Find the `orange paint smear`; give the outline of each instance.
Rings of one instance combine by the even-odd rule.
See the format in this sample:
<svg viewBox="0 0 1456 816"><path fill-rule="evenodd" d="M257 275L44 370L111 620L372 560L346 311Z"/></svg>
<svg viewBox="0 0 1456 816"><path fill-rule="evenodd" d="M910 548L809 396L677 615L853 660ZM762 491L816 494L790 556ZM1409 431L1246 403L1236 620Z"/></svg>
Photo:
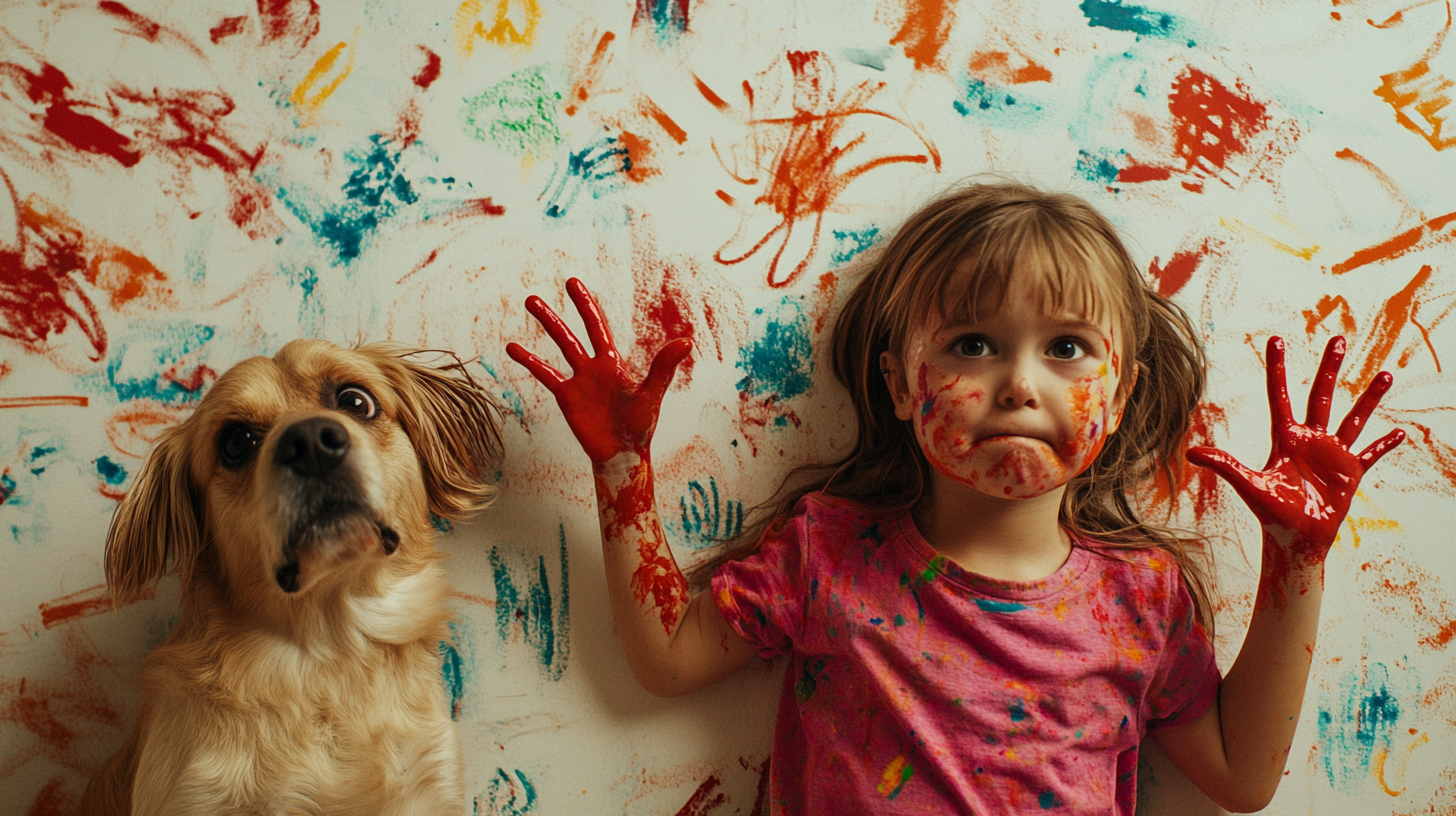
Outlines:
<svg viewBox="0 0 1456 816"><path fill-rule="evenodd" d="M17 768L35 759L41 759L65 768L86 779L95 774L94 745L120 741L124 720L109 697L121 680L109 662L84 638L81 628L61 629L60 651L66 659L64 679L53 682L36 678L0 679L0 724L19 726L7 741L10 745L4 760L6 767Z"/></svg>
<svg viewBox="0 0 1456 816"><path fill-rule="evenodd" d="M728 103L720 97L713 91L698 77L694 73L693 77L696 87L702 96L711 104L720 111L727 111L730 107Z"/></svg>
<svg viewBox="0 0 1456 816"><path fill-rule="evenodd" d="M1151 501L1153 507L1163 507L1175 512L1185 500L1191 500L1194 518L1201 523L1225 510L1220 491L1220 480L1212 471L1188 464L1183 455L1190 447L1205 446L1218 447L1218 436L1215 432L1227 432L1228 416L1225 409L1213 403L1201 403L1190 416L1189 428L1180 447L1180 453L1174 458L1173 479L1171 484L1166 474L1160 471L1155 476Z"/></svg>
<svg viewBox="0 0 1456 816"><path fill-rule="evenodd" d="M640 104L641 112L657 122L668 134L675 141L679 144L685 143L688 134L664 111L650 99L644 97Z"/></svg>
<svg viewBox="0 0 1456 816"><path fill-rule="evenodd" d="M1397 235L1388 240L1356 252L1347 259L1330 267L1331 274L1342 274L1372 263L1387 261L1414 251L1424 250L1456 239L1456 211L1429 220L1418 226Z"/></svg>
<svg viewBox="0 0 1456 816"><path fill-rule="evenodd" d="M715 195L722 201L730 206L735 205L735 200L732 195L723 190L720 189L715 191Z"/></svg>
<svg viewBox="0 0 1456 816"><path fill-rule="evenodd" d="M57 395L55 396L14 397L0 398L0 409L13 408L46 407L56 406L85 407L89 406L89 398L85 396Z"/></svg>
<svg viewBox="0 0 1456 816"><path fill-rule="evenodd" d="M1316 328L1338 308L1340 312L1340 331L1345 334L1353 334L1357 327L1347 300L1342 296L1323 295L1313 309L1304 310L1302 314L1306 320L1306 333L1312 337Z"/></svg>
<svg viewBox="0 0 1456 816"><path fill-rule="evenodd" d="M1401 203L1402 207L1402 220L1418 218L1424 218L1410 203L1397 183L1386 172L1369 160L1349 148L1344 148L1335 153L1336 158L1353 162L1361 166L1371 173L1382 187L1392 199Z"/></svg>
<svg viewBox="0 0 1456 816"><path fill-rule="evenodd" d="M1429 453L1434 467L1446 480L1449 488L1456 488L1456 448L1435 438L1431 428L1421 423L1411 421L1401 417L1402 425L1408 425L1421 435L1419 440L1412 437L1411 441L1417 449L1422 449Z"/></svg>
<svg viewBox="0 0 1456 816"><path fill-rule="evenodd" d="M137 302L150 307L176 307L173 290L166 286L167 277L146 258L110 243L86 236L80 224L52 207L49 203L33 195L21 203L17 215L20 226L29 233L27 243L34 241L54 250L63 251L67 256L66 261L77 264L85 263L84 276L89 283L106 292L112 309ZM55 270L62 273L72 270Z"/></svg>
<svg viewBox="0 0 1456 816"><path fill-rule="evenodd" d="M132 601L117 605L106 584L99 584L52 600L40 603L39 608L44 628L49 629L57 625L115 610L135 602L154 598L156 591L154 587L147 588Z"/></svg>
<svg viewBox="0 0 1456 816"><path fill-rule="evenodd" d="M976 52L972 55L969 65L970 71L977 78L1001 85L1022 84L1032 82L1051 82L1053 77L1049 70L1027 58L1022 58L1025 64L1013 68L1009 52L1000 51Z"/></svg>
<svg viewBox="0 0 1456 816"><path fill-rule="evenodd" d="M148 449L156 440L164 428L182 420L190 413L190 409L184 409L147 401L138 401L121 408L106 422L104 430L108 440L117 451L139 459L144 457Z"/></svg>
<svg viewBox="0 0 1456 816"><path fill-rule="evenodd" d="M575 115L578 103L588 100L594 88L600 81L606 62L608 48L615 38L615 33L607 31L599 39L591 57L575 82L564 111L569 116Z"/></svg>
<svg viewBox="0 0 1456 816"><path fill-rule="evenodd" d="M1364 362L1358 371L1343 381L1344 387L1352 394L1359 393L1384 364L1405 327L1414 314L1416 293L1432 278L1432 267L1426 265L1421 268L1408 284L1388 300L1377 316L1365 343L1367 350Z"/></svg>
<svg viewBox="0 0 1456 816"><path fill-rule="evenodd" d="M1432 650L1443 649L1456 639L1456 618L1450 600L1439 592L1439 579L1429 573L1401 559L1389 558L1379 561L1370 561L1360 565L1362 583L1369 582L1364 589L1379 606L1382 613L1393 618L1413 623L1430 632L1418 641L1422 647Z"/></svg>
<svg viewBox="0 0 1456 816"><path fill-rule="evenodd" d="M623 130L617 135L618 145L627 151L628 164L630 165L625 174L631 181L640 183L652 177L660 174L659 168L653 166L651 159L653 151L650 141L629 131Z"/></svg>
<svg viewBox="0 0 1456 816"><path fill-rule="evenodd" d="M890 41L891 45L903 45L904 54L913 61L919 71L939 64L940 52L946 43L950 28L955 18L951 0L907 0L905 8L905 18L900 28Z"/></svg>
<svg viewBox="0 0 1456 816"><path fill-rule="evenodd" d="M1398 124L1423 138L1438 152L1456 144L1456 138L1445 133L1444 127L1448 118L1444 112L1452 102L1451 90L1456 82L1440 73L1432 73L1430 61L1441 49L1452 24L1451 8L1448 1L1445 25L1422 57L1406 69L1381 76L1382 84L1372 92L1392 107ZM1398 11L1383 23L1375 27L1382 27L1399 22L1402 14Z"/></svg>

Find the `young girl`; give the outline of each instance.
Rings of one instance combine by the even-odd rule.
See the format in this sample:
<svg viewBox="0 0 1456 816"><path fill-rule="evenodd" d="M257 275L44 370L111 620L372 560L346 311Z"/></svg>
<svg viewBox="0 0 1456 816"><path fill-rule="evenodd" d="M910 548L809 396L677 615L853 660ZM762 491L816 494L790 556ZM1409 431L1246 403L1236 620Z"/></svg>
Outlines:
<svg viewBox="0 0 1456 816"><path fill-rule="evenodd" d="M692 597L665 541L655 506L649 445L663 395L690 346L685 339L666 344L639 385L622 364L598 305L579 280L566 284L596 352L593 357L539 297L526 302L573 368L569 379L514 343L507 351L552 391L593 464L610 595L618 631L637 680L655 695L678 695L700 688L760 657L790 656L777 718L770 784L772 811L786 814L1063 812L1133 814L1138 744L1147 732L1202 791L1230 811L1257 811L1275 792L1298 718L1316 636L1324 559L1363 472L1405 437L1396 429L1357 455L1348 450L1392 380L1379 373L1333 436L1325 430L1345 342L1331 340L1312 388L1304 425L1293 423L1285 387L1282 340L1271 338L1266 355L1274 446L1266 469L1255 473L1215 448L1194 448L1187 457L1227 479L1263 524L1263 569L1252 621L1238 659L1221 679L1206 632L1212 621L1193 541L1139 520L1129 496L1170 470L1203 385L1204 360L1183 312L1145 286L1112 226L1081 200L1013 185L973 185L931 202L909 218L851 294L833 329L832 369L854 400L859 437L847 457L809 472L813 483L785 495L761 533L712 574L711 592Z"/></svg>

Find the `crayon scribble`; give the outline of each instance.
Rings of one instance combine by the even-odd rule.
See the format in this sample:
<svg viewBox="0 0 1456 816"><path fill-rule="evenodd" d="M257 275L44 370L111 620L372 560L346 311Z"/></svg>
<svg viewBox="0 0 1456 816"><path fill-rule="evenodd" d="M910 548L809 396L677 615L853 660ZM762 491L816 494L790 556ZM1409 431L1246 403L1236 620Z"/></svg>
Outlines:
<svg viewBox="0 0 1456 816"><path fill-rule="evenodd" d="M710 476L706 489L699 480L689 480L686 494L679 497L679 512L680 530L683 538L682 545L692 549L699 549L717 544L736 535L742 528L745 512L741 501L721 499L716 479Z"/></svg>
<svg viewBox="0 0 1456 816"><path fill-rule="evenodd" d="M1400 682L1393 682L1391 671L1382 663L1377 662L1346 674L1319 705L1317 716L1317 746L1327 782L1332 788L1349 792L1369 783L1385 784L1380 774L1393 745L1404 716L1401 692L1409 689L1415 694L1419 694L1419 684L1403 666L1399 671ZM1414 706L1414 699L1407 696L1405 706Z"/></svg>
<svg viewBox="0 0 1456 816"><path fill-rule="evenodd" d="M535 787L523 771L515 769L508 773L505 769L497 768L488 785L485 793L476 797L474 801L474 810L476 814L494 816L521 816L533 812L538 802L538 795Z"/></svg>
<svg viewBox="0 0 1456 816"><path fill-rule="evenodd" d="M475 670L474 655L467 627L462 621L448 621L450 635L448 640L439 641L438 646L442 661L441 670L442 685L449 701L451 719L457 721L461 720L467 688L472 684Z"/></svg>
<svg viewBox="0 0 1456 816"><path fill-rule="evenodd" d="M796 428L802 424L795 412L782 403L808 391L812 386L815 367L808 317L804 312L801 298L786 296L781 299L777 314L768 315L762 333L747 347L740 349L737 367L745 374L736 384L739 394L741 423L746 426L785 428L792 423ZM754 310L754 315L765 316L764 308Z"/></svg>
<svg viewBox="0 0 1456 816"><path fill-rule="evenodd" d="M544 212L547 216L556 219L565 217L584 189L595 199L621 188L620 179L630 171L629 152L615 136L600 136L579 151L569 153L564 164L558 164L551 177L538 199L546 199Z"/></svg>
<svg viewBox="0 0 1456 816"><path fill-rule="evenodd" d="M479 40L503 46L529 46L534 43L542 12L537 0L489 0L491 7L488 11L481 0L464 0L454 15L453 27L456 46L462 58L470 58ZM487 15L490 21L487 26Z"/></svg>
<svg viewBox="0 0 1456 816"><path fill-rule="evenodd" d="M496 593L496 630L502 640L509 642L518 638L532 650L544 676L551 680L560 680L566 668L570 652L570 601L567 544L563 525L559 530L559 558L560 580L559 589L554 593L546 568L544 555L538 555L534 567L526 566L524 578L504 559L498 547L492 547L489 556Z"/></svg>
<svg viewBox="0 0 1456 816"><path fill-rule="evenodd" d="M466 101L462 115L467 134L483 142L489 143L513 155L539 157L550 153L563 138L556 120L562 96L546 67L539 66L520 70Z"/></svg>

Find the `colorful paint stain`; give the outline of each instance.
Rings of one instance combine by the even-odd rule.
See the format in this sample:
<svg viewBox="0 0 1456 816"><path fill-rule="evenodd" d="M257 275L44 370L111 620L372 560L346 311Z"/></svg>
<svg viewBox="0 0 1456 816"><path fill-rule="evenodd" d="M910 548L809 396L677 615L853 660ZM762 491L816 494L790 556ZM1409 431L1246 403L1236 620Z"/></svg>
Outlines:
<svg viewBox="0 0 1456 816"><path fill-rule="evenodd" d="M531 650L544 676L551 680L560 680L567 666L570 650L570 602L569 569L566 538L563 525L559 530L558 559L560 577L558 586L554 587L547 573L544 555L538 555L535 564L520 569L508 564L499 547L492 547L489 557L496 594L496 630L501 639L508 642L518 638Z"/></svg>
<svg viewBox="0 0 1456 816"><path fill-rule="evenodd" d="M461 720L467 688L471 681L474 671L473 651L470 647L467 627L459 621L448 621L450 639L440 641L438 647L441 658L441 681L448 699L451 719L457 721Z"/></svg>
<svg viewBox="0 0 1456 816"><path fill-rule="evenodd" d="M324 202L305 190L278 189L278 199L304 222L321 242L333 249L340 261L347 264L359 256L380 225L404 208L417 203L418 196L400 166L403 147L397 148L382 134L372 134L363 150L346 152L345 159L354 168L340 190L342 200Z"/></svg>
<svg viewBox="0 0 1456 816"><path fill-rule="evenodd" d="M980 610L988 612L1007 614L1024 610L1028 608L1026 605L1014 602L997 601L988 599L974 599L975 604Z"/></svg>
<svg viewBox="0 0 1456 816"><path fill-rule="evenodd" d="M462 57L470 57L481 40L500 46L528 46L533 44L542 14L538 0L488 0L489 8L480 0L464 0L455 12L453 29L457 49Z"/></svg>
<svg viewBox="0 0 1456 816"><path fill-rule="evenodd" d="M1451 12L1448 6L1444 26L1426 52L1409 67L1381 76L1381 85L1372 92L1392 107L1396 120L1402 127L1426 140L1433 149L1440 151L1456 145L1456 134L1447 132L1445 126L1449 117L1447 111L1452 101L1451 90L1456 83L1438 69L1433 70L1430 61L1441 51L1452 24ZM1402 15L1398 11L1388 22L1398 22Z"/></svg>
<svg viewBox="0 0 1456 816"><path fill-rule="evenodd" d="M743 398L775 397L779 400L787 400L807 392L812 386L815 367L808 320L800 298L787 296L781 299L776 313L770 316L761 307L753 312L756 316L767 317L763 330L751 344L740 350L737 366L745 374L735 385Z"/></svg>
<svg viewBox="0 0 1456 816"><path fill-rule="evenodd" d="M815 659L805 659L802 663L802 671L795 683L795 696L799 703L805 703L817 693L819 686L824 680L825 659L820 657Z"/></svg>
<svg viewBox="0 0 1456 816"><path fill-rule="evenodd" d="M901 46L906 57L912 61L916 69L923 70L934 67L942 67L941 54L956 18L954 3L950 0L905 0L903 22L891 39L889 44Z"/></svg>
<svg viewBox="0 0 1456 816"><path fill-rule="evenodd" d="M1085 150L1079 150L1076 165L1076 171L1084 178L1090 181L1104 185L1109 185L1116 181L1120 172L1119 168L1112 159L1106 156L1095 155ZM1116 156L1125 156L1125 152L1117 151Z"/></svg>
<svg viewBox="0 0 1456 816"><path fill-rule="evenodd" d="M954 109L963 116L993 116L998 124L1025 124L1040 120L1040 115L1043 111L1043 105L1027 100L1023 93L1014 94L1002 87L989 84L982 79L970 77L965 82L961 98L953 102Z"/></svg>
<svg viewBox="0 0 1456 816"><path fill-rule="evenodd" d="M1456 212L1451 212L1428 220L1391 238L1357 251L1345 260L1330 266L1332 274L1342 274L1370 264L1391 260L1412 252L1418 252L1456 240Z"/></svg>
<svg viewBox="0 0 1456 816"><path fill-rule="evenodd" d="M877 227L869 227L858 231L840 230L831 230L836 243L831 259L832 263L839 265L846 265L878 243L881 230Z"/></svg>
<svg viewBox="0 0 1456 816"><path fill-rule="evenodd" d="M633 29L645 29L651 32L659 44L666 45L672 43L689 30L689 0L637 0L632 23Z"/></svg>
<svg viewBox="0 0 1456 816"><path fill-rule="evenodd" d="M1034 82L1051 82L1053 78L1051 71L1019 53L1013 58L1013 53L1005 51L984 51L973 54L969 63L970 75L991 84L1012 85Z"/></svg>
<svg viewBox="0 0 1456 816"><path fill-rule="evenodd" d="M548 76L548 69L542 66L520 70L467 101L462 114L467 134L515 156L542 156L552 152L562 138L557 119L562 97L555 80Z"/></svg>
<svg viewBox="0 0 1456 816"><path fill-rule="evenodd" d="M300 124L307 126L315 123L321 108L349 76L354 66L354 50L345 42L339 42L322 55L290 93L289 102L298 113ZM340 61L340 55L347 57L344 61Z"/></svg>
<svg viewBox="0 0 1456 816"><path fill-rule="evenodd" d="M1078 6L1087 19L1089 26L1129 32L1142 36L1161 36L1171 34L1174 28L1174 20L1172 16L1135 5L1125 4L1120 0L1083 0Z"/></svg>
<svg viewBox="0 0 1456 816"><path fill-rule="evenodd" d="M895 758L883 770L882 777L876 788L878 792L888 800L893 800L898 797L913 776L914 770L907 757L902 755Z"/></svg>
<svg viewBox="0 0 1456 816"><path fill-rule="evenodd" d="M1205 238L1194 247L1175 251L1165 264L1156 256L1149 265L1148 276L1155 285L1159 294L1165 297L1171 297L1180 291L1187 284L1204 260L1212 254L1216 254L1222 249L1223 243L1214 238Z"/></svg>
<svg viewBox="0 0 1456 816"><path fill-rule="evenodd" d="M107 358L104 372L80 378L94 390L112 392L119 402L140 400L168 405L190 404L200 399L203 387L216 379L217 373L204 362L209 342L213 340L217 330L210 326L177 326L152 324L143 332L133 332L131 341L118 345Z"/></svg>
<svg viewBox="0 0 1456 816"><path fill-rule="evenodd" d="M679 498L679 520L683 546L692 549L699 549L718 544L736 535L742 528L745 513L742 501L722 500L715 478L709 477L707 489L698 480L690 480L687 485L687 492Z"/></svg>
<svg viewBox="0 0 1456 816"><path fill-rule="evenodd" d="M58 625L110 612L133 603L154 598L156 593L155 586L145 588L134 597L118 605L114 597L105 584L99 584L42 603L38 606L43 627L49 629Z"/></svg>
<svg viewBox="0 0 1456 816"><path fill-rule="evenodd" d="M474 799L474 813L478 816L522 816L535 811L539 798L535 786L523 771L515 768L509 772L502 768L497 768L495 774L491 776L485 793Z"/></svg>
<svg viewBox="0 0 1456 816"><path fill-rule="evenodd" d="M1317 739L1318 755L1328 784L1334 789L1349 792L1377 782L1372 771L1372 761L1381 761L1392 750L1394 737L1399 733L1403 714L1399 691L1409 690L1414 695L1419 694L1419 684L1403 669L1401 682L1393 683L1389 669L1378 661L1361 670L1355 670L1345 675L1320 706L1317 715Z"/></svg>
<svg viewBox="0 0 1456 816"><path fill-rule="evenodd" d="M1230 157L1247 152L1250 139L1271 126L1267 106L1253 98L1240 81L1231 89L1215 78L1190 66L1175 79L1168 100L1168 108L1174 119L1174 143L1176 155L1182 160L1187 171L1197 177L1215 176L1226 168ZM1189 182L1194 192L1202 191L1197 182Z"/></svg>
<svg viewBox="0 0 1456 816"><path fill-rule="evenodd" d="M691 382L697 356L704 351L697 348L697 331L693 318L693 307L682 285L683 274L674 268L672 264L656 256L649 246L643 242L634 247L633 263L634 307L632 316L633 344L637 359L644 362L651 361L666 344L677 339L686 339L694 343L693 351L680 363L674 383L678 388L686 388ZM686 272L690 276L697 272L691 267Z"/></svg>
<svg viewBox="0 0 1456 816"><path fill-rule="evenodd" d="M722 805L727 804L728 800L727 794L718 790L723 784L722 776L714 772L701 782L680 809L673 816L709 816Z"/></svg>
<svg viewBox="0 0 1456 816"><path fill-rule="evenodd" d="M545 199L545 215L556 220L565 217L583 191L588 191L594 200L622 188L621 178L631 170L629 152L616 137L602 136L579 151L569 153L565 162L558 165L538 199Z"/></svg>

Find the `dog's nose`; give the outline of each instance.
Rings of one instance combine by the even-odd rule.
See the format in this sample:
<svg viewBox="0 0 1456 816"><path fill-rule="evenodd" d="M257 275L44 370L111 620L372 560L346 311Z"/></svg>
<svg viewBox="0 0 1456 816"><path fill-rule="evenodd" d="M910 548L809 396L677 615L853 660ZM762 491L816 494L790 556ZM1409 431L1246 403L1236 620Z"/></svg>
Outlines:
<svg viewBox="0 0 1456 816"><path fill-rule="evenodd" d="M288 468L299 476L316 477L328 474L342 462L349 448L349 436L347 431L338 421L325 417L314 417L297 422L285 430L279 440L274 457L275 463Z"/></svg>

